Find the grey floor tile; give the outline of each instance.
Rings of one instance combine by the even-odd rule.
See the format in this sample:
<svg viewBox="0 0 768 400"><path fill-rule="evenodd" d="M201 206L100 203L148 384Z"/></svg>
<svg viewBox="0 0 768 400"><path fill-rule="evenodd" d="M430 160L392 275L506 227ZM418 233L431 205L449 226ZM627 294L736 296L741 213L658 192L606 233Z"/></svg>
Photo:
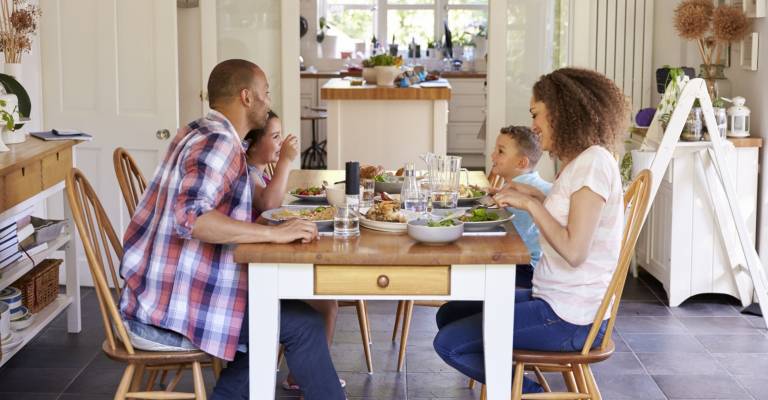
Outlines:
<svg viewBox="0 0 768 400"><path fill-rule="evenodd" d="M619 307L618 315L627 316L666 316L671 315L668 307L657 301L650 302L648 301L637 301L635 302L622 302Z"/></svg>
<svg viewBox="0 0 768 400"><path fill-rule="evenodd" d="M654 375L653 378L657 383L663 392L671 399L750 399L751 397L732 377L719 375L719 376L707 375L703 376L689 375Z"/></svg>
<svg viewBox="0 0 768 400"><path fill-rule="evenodd" d="M405 374L389 373L376 373L372 375L364 373L348 374L345 377L347 383L346 392L349 397L358 397L387 400L395 400L406 399L406 385Z"/></svg>
<svg viewBox="0 0 768 400"><path fill-rule="evenodd" d="M645 374L645 371L642 366L633 353L626 352L622 353L617 352L612 355L606 360L592 365L592 370L595 375L624 374Z"/></svg>
<svg viewBox="0 0 768 400"><path fill-rule="evenodd" d="M761 335L698 335L697 338L711 353L768 353L768 337Z"/></svg>
<svg viewBox="0 0 768 400"><path fill-rule="evenodd" d="M697 300L694 298L687 300L679 306L670 308L672 314L680 317L689 316L721 317L738 316L741 314L734 308L732 298L725 296L720 296L714 299L710 298L702 300Z"/></svg>
<svg viewBox="0 0 768 400"><path fill-rule="evenodd" d="M114 394L99 394L77 393L63 393L57 400L110 400L114 399Z"/></svg>
<svg viewBox="0 0 768 400"><path fill-rule="evenodd" d="M740 316L734 317L677 317L690 333L697 334L736 334L757 335L762 334L759 330L754 327L745 319Z"/></svg>
<svg viewBox="0 0 768 400"><path fill-rule="evenodd" d="M616 352L630 352L631 350L627 344L623 336L619 332L614 329L613 333L612 334L612 340L614 341L615 349Z"/></svg>
<svg viewBox="0 0 768 400"><path fill-rule="evenodd" d="M70 393L103 394L114 394L123 375L124 369L102 368L95 366L90 366L77 376L77 378L67 387L65 392Z"/></svg>
<svg viewBox="0 0 768 400"><path fill-rule="evenodd" d="M660 302L659 298L654 293L646 284L639 279L636 279L629 277L626 282L622 295L622 302L645 301L653 301Z"/></svg>
<svg viewBox="0 0 768 400"><path fill-rule="evenodd" d="M6 365L10 368L72 368L83 369L92 361L101 350L95 347L40 347L33 345L28 345L16 354Z"/></svg>
<svg viewBox="0 0 768 400"><path fill-rule="evenodd" d="M61 393L77 375L80 370L75 368L4 368L0 370L0 393L5 392L49 393Z"/></svg>
<svg viewBox="0 0 768 400"><path fill-rule="evenodd" d="M66 324L62 327L49 326L34 338L29 345L39 347L62 347L73 348L77 347L100 348L101 345L105 338L103 327L84 329L77 333L69 333L66 328Z"/></svg>
<svg viewBox="0 0 768 400"><path fill-rule="evenodd" d="M724 354L720 353L712 355L723 368L733 375L746 376L765 377L766 371L768 371L768 357L764 354Z"/></svg>
<svg viewBox="0 0 768 400"><path fill-rule="evenodd" d="M21 392L11 393L2 392L1 398L5 399L20 400L55 400L59 398L59 393L25 393Z"/></svg>
<svg viewBox="0 0 768 400"><path fill-rule="evenodd" d="M768 378L764 377L751 377L739 376L735 379L757 400L768 400Z"/></svg>
<svg viewBox="0 0 768 400"><path fill-rule="evenodd" d="M637 353L638 357L650 375L710 375L722 373L722 369L712 356L706 353L689 353L684 355L672 353Z"/></svg>
<svg viewBox="0 0 768 400"><path fill-rule="evenodd" d="M616 329L623 335L627 333L665 333L669 334L682 333L686 333L685 328L678 319L672 316L617 316Z"/></svg>
<svg viewBox="0 0 768 400"><path fill-rule="evenodd" d="M410 373L421 373L428 372L432 373L455 372L455 369L451 367L437 355L435 351L423 350L422 351L409 349L406 354L406 371Z"/></svg>
<svg viewBox="0 0 768 400"><path fill-rule="evenodd" d="M622 335L624 340L633 351L645 353L697 353L706 352L705 347L699 342L695 336L686 334L657 334L635 333L626 333Z"/></svg>
<svg viewBox="0 0 768 400"><path fill-rule="evenodd" d="M596 375L596 381L603 398L607 400L635 400L639 399L650 400L667 400L663 393L651 377L647 375Z"/></svg>
<svg viewBox="0 0 768 400"><path fill-rule="evenodd" d="M468 388L468 378L457 372L450 373L407 373L407 393L409 397L420 398L448 398L469 399L479 395L479 388L472 390Z"/></svg>

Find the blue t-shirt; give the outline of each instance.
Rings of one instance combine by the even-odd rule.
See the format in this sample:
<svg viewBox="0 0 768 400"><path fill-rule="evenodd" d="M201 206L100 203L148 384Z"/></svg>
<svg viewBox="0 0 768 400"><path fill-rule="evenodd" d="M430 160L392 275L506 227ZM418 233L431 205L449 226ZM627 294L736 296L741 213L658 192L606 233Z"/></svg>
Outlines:
<svg viewBox="0 0 768 400"><path fill-rule="evenodd" d="M507 210L515 215L512 222L524 242L530 253L531 260L530 264L535 267L540 259L542 254L541 246L539 240L540 232L529 213L519 209L508 207ZM539 176L538 172L535 171L515 177L512 181L517 183L526 184L535 187L546 195L549 194L552 184Z"/></svg>

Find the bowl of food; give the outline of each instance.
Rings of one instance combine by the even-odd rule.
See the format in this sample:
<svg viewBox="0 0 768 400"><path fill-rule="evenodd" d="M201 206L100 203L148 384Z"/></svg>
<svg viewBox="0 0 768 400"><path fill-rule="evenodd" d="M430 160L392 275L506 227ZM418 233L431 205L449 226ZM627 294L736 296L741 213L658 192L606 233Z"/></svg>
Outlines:
<svg viewBox="0 0 768 400"><path fill-rule="evenodd" d="M476 185L468 185L460 184L459 195L458 201L459 205L467 205L476 202L480 199L487 194L487 190L483 189Z"/></svg>
<svg viewBox="0 0 768 400"><path fill-rule="evenodd" d="M433 245L442 245L451 243L458 239L462 236L464 229L464 223L454 219L450 219L440 222L437 220L416 219L408 222L407 227L408 235L415 240L424 244Z"/></svg>
<svg viewBox="0 0 768 400"><path fill-rule="evenodd" d="M329 204L334 207L341 207L345 206L346 202L346 188L345 183L338 183L330 187L326 187L326 198Z"/></svg>
<svg viewBox="0 0 768 400"><path fill-rule="evenodd" d="M384 173L374 176L375 184L374 190L378 193L385 192L392 194L400 194L404 178L401 176L397 176L390 173Z"/></svg>

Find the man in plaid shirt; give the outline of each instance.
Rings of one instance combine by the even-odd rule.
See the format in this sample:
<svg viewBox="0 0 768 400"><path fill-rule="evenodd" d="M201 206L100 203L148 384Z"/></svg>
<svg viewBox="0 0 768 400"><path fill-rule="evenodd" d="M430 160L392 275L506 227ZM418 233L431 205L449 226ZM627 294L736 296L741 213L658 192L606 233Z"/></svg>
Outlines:
<svg viewBox="0 0 768 400"><path fill-rule="evenodd" d="M209 114L179 130L136 210L124 237L125 252L121 265L121 274L125 281L120 307L134 346L145 350L176 351L198 348L214 356L231 361L223 371L212 395L213 399L248 398L248 356L242 352L247 349L247 267L234 262L234 245L238 243L310 241L317 239L317 229L313 222L293 220L274 227L251 223L253 184L250 180L242 140L250 130L264 127L270 105L266 76L258 66L245 60L227 60L216 66L209 77L208 93L211 110ZM307 400L333 400L345 398L329 354L322 318L306 303L298 301L283 301L281 309L280 341L285 345L287 361Z"/></svg>

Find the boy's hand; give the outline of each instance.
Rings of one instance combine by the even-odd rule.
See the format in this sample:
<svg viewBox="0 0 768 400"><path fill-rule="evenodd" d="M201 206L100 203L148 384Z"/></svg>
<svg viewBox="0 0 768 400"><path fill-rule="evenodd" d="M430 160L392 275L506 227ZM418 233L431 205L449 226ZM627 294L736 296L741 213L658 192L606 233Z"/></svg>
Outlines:
<svg viewBox="0 0 768 400"><path fill-rule="evenodd" d="M283 141L280 152L280 159L285 159L286 161L291 162L297 158L299 154L299 149L298 138L292 134L288 134Z"/></svg>

